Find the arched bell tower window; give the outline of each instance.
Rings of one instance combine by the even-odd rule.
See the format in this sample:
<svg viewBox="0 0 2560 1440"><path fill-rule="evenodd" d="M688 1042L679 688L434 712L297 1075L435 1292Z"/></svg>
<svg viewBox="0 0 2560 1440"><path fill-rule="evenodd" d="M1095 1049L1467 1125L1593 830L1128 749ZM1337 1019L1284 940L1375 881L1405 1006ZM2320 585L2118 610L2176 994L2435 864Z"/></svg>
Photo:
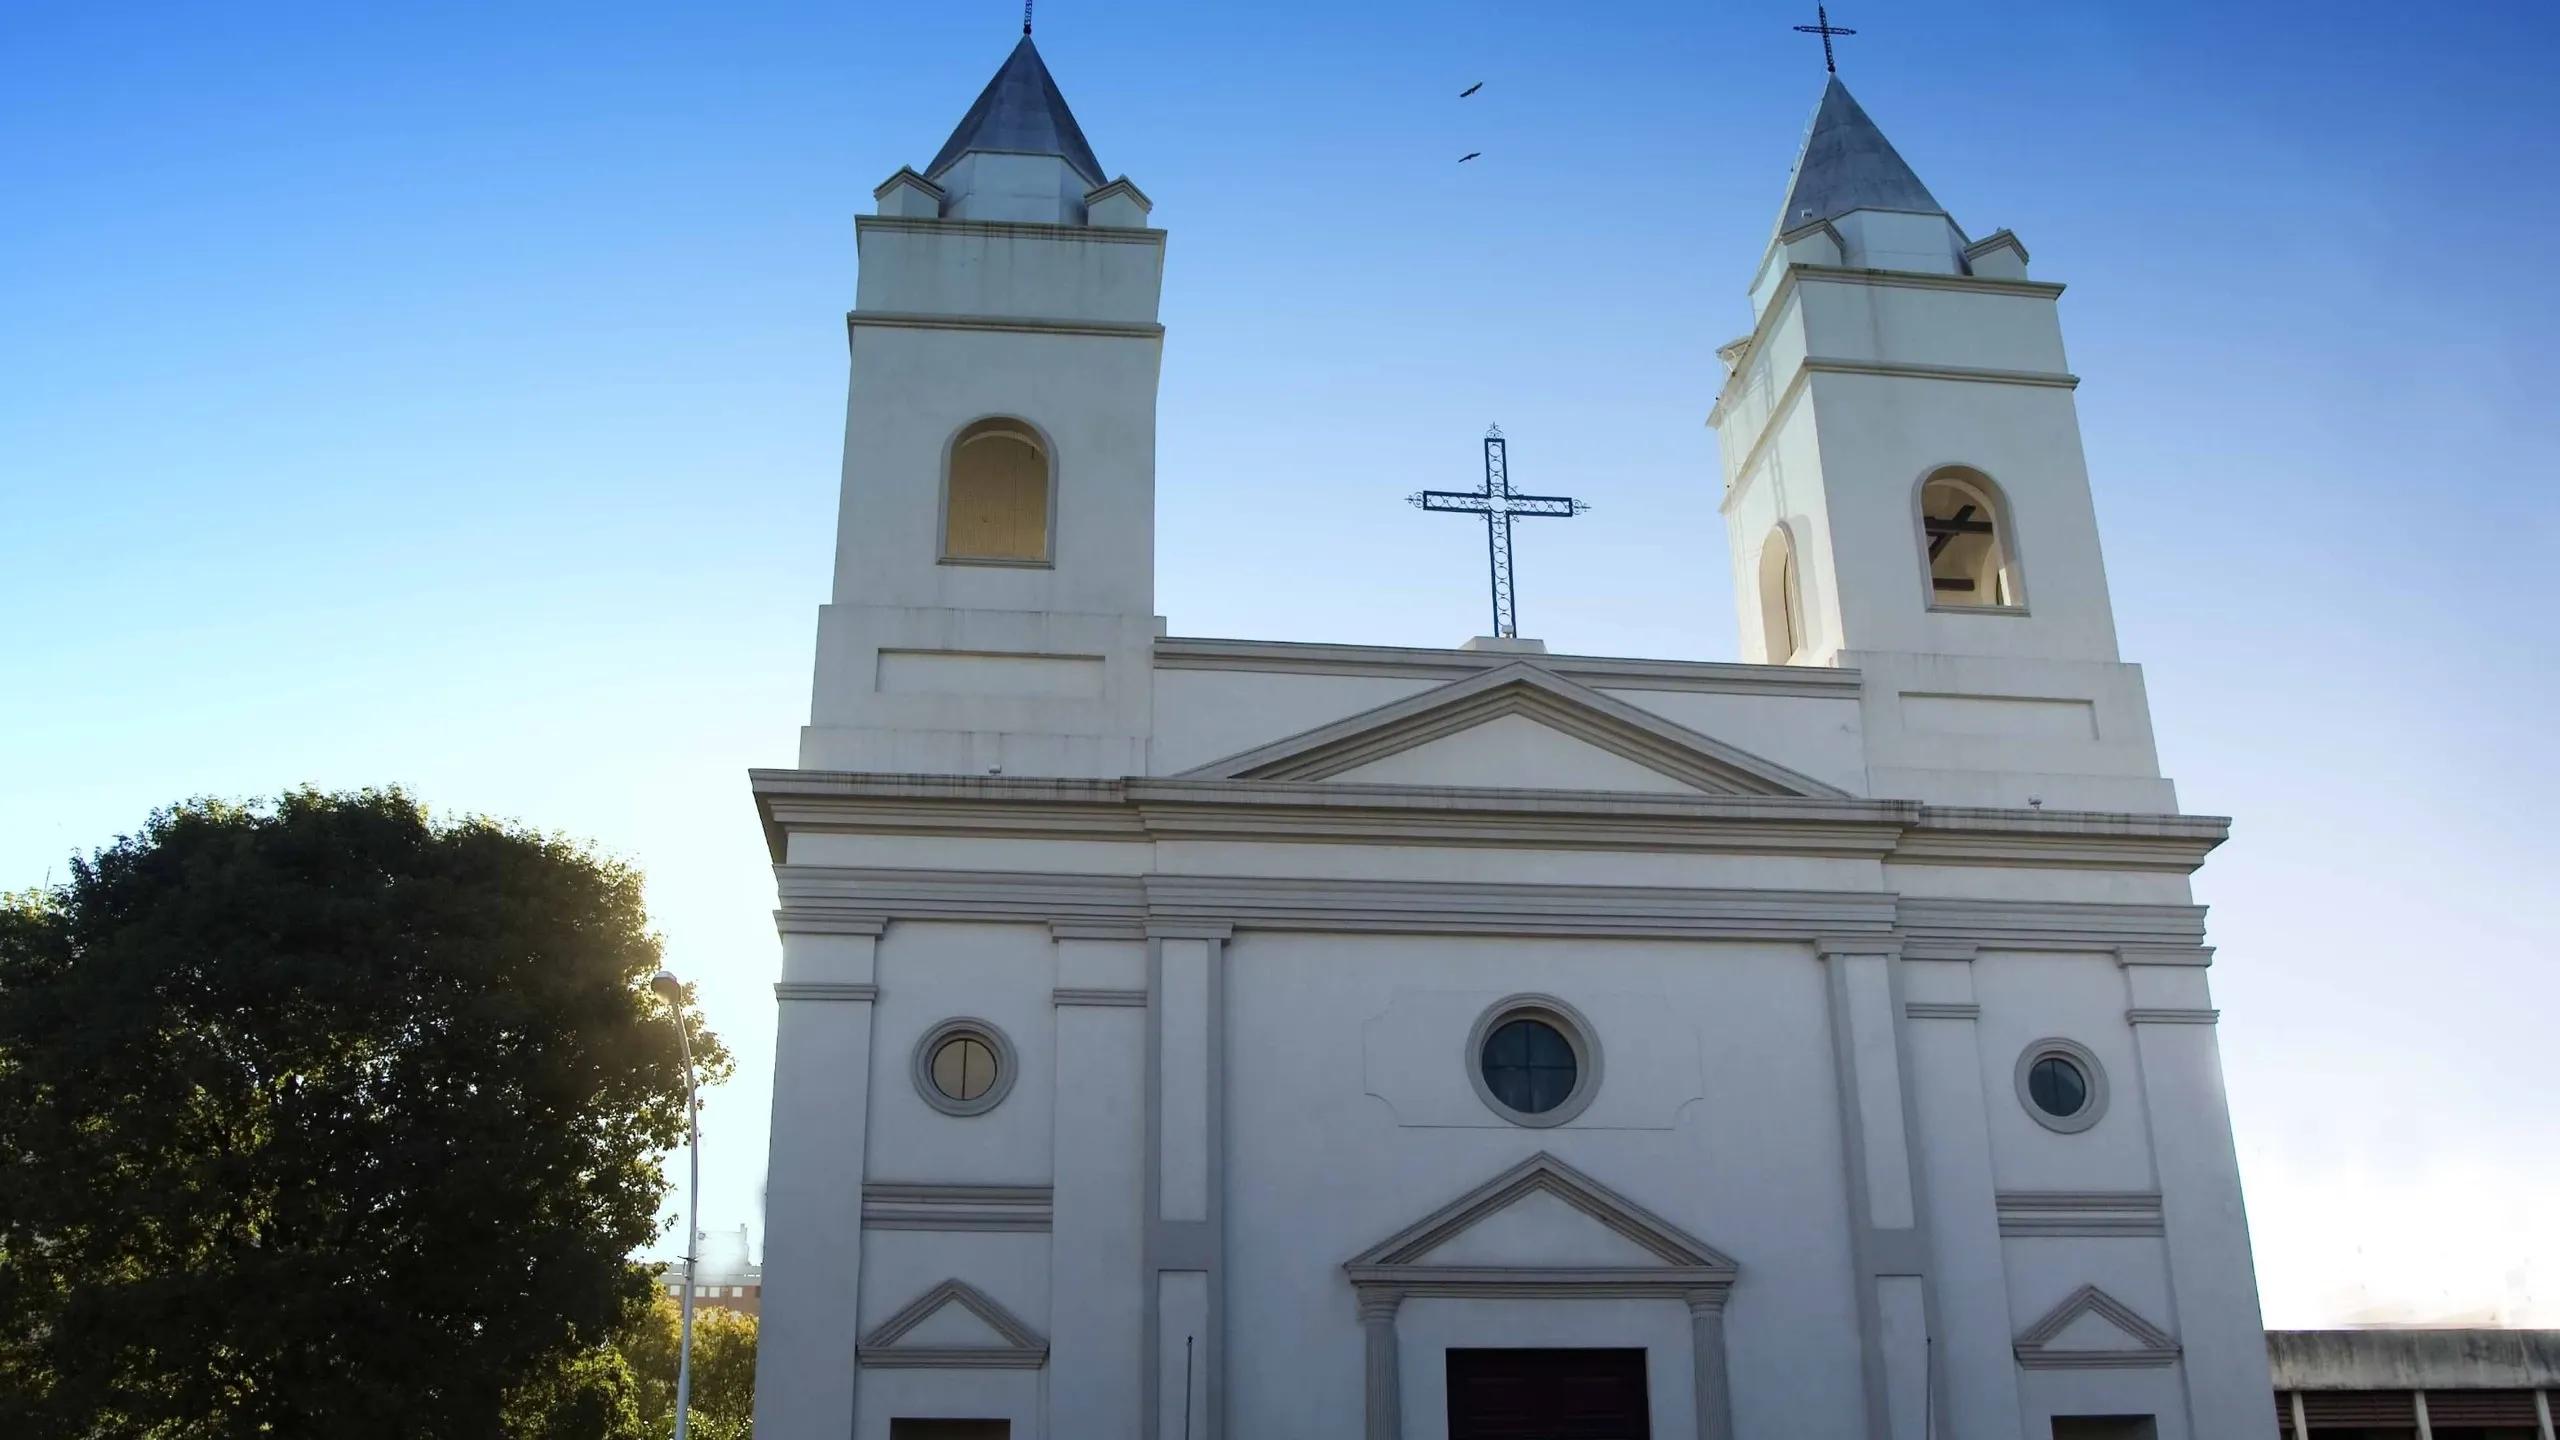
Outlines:
<svg viewBox="0 0 2560 1440"><path fill-rule="evenodd" d="M1783 526L1773 530L1761 549L1759 567L1759 596L1766 663L1775 664L1791 663L1806 647L1799 572L1791 540Z"/></svg>
<svg viewBox="0 0 2560 1440"><path fill-rule="evenodd" d="M1003 564L1047 564L1051 558L1052 465L1049 451L1037 431L1021 420L996 417L976 421L955 435L948 453L944 492L943 558L950 561Z"/></svg>
<svg viewBox="0 0 2560 1440"><path fill-rule="evenodd" d="M1986 477L1969 470L1951 469L1934 472L1923 481L1920 491L1920 521L1932 608L2019 608L2024 602L2006 511L1997 488Z"/></svg>

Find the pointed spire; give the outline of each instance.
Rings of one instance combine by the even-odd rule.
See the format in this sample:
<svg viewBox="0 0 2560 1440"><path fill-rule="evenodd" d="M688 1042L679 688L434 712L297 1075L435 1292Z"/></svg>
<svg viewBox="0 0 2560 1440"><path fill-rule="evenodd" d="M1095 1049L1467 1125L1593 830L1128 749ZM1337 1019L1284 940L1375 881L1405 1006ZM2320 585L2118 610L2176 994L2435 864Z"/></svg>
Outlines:
<svg viewBox="0 0 2560 1440"><path fill-rule="evenodd" d="M1794 168L1777 227L1781 233L1864 209L1947 214L1835 74L1829 79Z"/></svg>
<svg viewBox="0 0 2560 1440"><path fill-rule="evenodd" d="M995 151L1057 156L1096 187L1105 183L1105 174L1029 35L1027 19L1025 34L925 171L927 178L936 177L970 151Z"/></svg>

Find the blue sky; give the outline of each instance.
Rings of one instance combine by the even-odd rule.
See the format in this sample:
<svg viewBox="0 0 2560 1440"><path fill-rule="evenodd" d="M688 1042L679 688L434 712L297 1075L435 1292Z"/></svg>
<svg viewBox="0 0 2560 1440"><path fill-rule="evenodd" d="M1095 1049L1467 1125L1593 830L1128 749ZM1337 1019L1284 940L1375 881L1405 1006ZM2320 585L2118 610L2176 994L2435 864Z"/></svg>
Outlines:
<svg viewBox="0 0 2560 1440"><path fill-rule="evenodd" d="M833 533L854 216L890 170L928 158L1013 42L1006 0L927 4L108 5L12 0L0 17L0 607L15 631L0 667L0 887L34 883L174 797L402 781L431 802L589 836L648 869L654 912L743 1066L708 1109L706 1227L757 1223L775 964L770 883L742 771L791 761ZM2212 907L2221 1030L2271 1324L2465 1315L2560 1325L2560 1155L2551 1144L2548 1054L2560 1001L2553 733L2560 289L2551 5L2258 7L1850 1L1842 73L1922 176L1974 234L2009 225L2059 280L2125 655L2146 665L2164 760L2189 809L2239 820L2197 888ZM1731 659L1737 652L1706 408L1821 75L1808 3L1339 3L1254 7L1046 0L1040 44L1107 168L1144 186L1170 235L1159 479L1160 604L1175 633L1449 645L1481 630L1480 541L1400 497L1471 480L1487 420L1511 434L1517 484L1589 497L1591 515L1523 530L1523 627L1561 651Z"/></svg>

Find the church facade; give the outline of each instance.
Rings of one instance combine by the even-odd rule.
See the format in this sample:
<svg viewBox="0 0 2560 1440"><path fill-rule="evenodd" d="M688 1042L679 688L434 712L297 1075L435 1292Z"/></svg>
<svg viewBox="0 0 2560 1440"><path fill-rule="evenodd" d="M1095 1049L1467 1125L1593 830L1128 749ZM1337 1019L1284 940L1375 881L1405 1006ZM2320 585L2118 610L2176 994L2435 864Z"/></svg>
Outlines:
<svg viewBox="0 0 2560 1440"><path fill-rule="evenodd" d="M1835 78L1824 93L1749 292L1753 323L1704 409L1720 440L1744 664L1569 656L1502 636L1444 649L1176 638L1154 614L1152 519L1164 237L1138 187L1103 170L1027 35L932 163L892 174L861 221L839 547L798 767L751 776L778 875L782 951L757 1423L762 1440L1570 1436L1715 1440L2274 1436L2275 1421L2192 875L2228 823L2182 813L2156 759L2140 672L2119 658L2056 303L2016 236L1962 231Z"/></svg>

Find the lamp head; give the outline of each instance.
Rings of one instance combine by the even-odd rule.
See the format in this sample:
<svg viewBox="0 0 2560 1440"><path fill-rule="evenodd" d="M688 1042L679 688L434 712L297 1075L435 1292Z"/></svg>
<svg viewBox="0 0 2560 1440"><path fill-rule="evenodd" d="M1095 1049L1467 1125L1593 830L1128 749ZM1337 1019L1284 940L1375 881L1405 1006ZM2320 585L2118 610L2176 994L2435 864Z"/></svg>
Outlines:
<svg viewBox="0 0 2560 1440"><path fill-rule="evenodd" d="M652 979L651 988L671 1005L680 1004L682 992L681 984L671 971L661 969Z"/></svg>

